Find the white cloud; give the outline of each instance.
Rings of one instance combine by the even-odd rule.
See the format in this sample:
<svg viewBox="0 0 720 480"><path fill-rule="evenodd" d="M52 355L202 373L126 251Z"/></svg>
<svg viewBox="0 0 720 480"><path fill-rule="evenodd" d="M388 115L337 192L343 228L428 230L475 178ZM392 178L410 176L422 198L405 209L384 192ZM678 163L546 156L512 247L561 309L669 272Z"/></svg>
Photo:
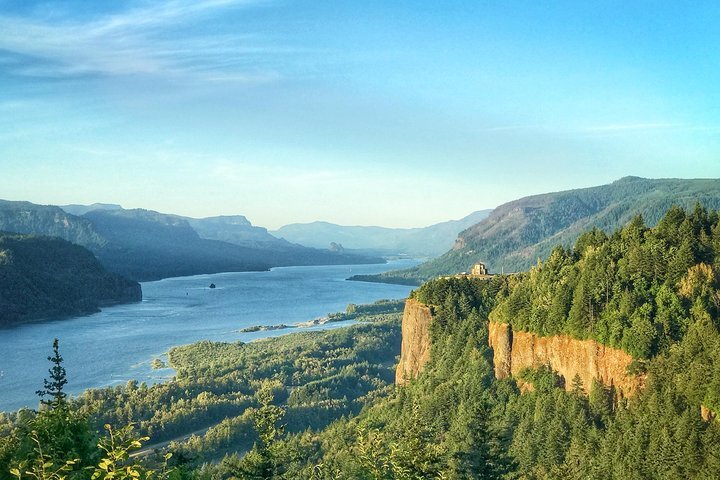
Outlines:
<svg viewBox="0 0 720 480"><path fill-rule="evenodd" d="M267 66L266 56L292 53L291 49L268 45L259 38L241 32L202 34L185 37L173 35L170 29L199 21L198 17L227 14L228 9L266 3L261 0L212 0L200 1L174 0L117 14L108 15L85 21L38 18L25 18L0 14L0 50L7 52L5 61L0 63L0 68L15 75L60 77L86 75L103 75L114 76L135 75L184 77L201 80L244 82L267 82L277 78L277 72Z"/></svg>

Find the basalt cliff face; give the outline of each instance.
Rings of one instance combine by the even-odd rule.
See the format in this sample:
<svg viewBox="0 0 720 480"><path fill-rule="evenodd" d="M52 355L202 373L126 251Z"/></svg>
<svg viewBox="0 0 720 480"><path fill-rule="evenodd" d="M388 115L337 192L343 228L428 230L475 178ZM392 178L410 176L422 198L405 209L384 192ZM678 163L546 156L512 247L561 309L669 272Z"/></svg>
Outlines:
<svg viewBox="0 0 720 480"><path fill-rule="evenodd" d="M564 378L565 387L568 391L573 388L573 379L579 378L585 391L589 393L594 378L609 387L613 387L618 398L630 397L642 388L644 377L627 374L627 368L634 359L622 350L609 347L592 340L580 340L564 335L542 337L530 332L514 331L509 324L490 322L489 327L489 343L493 350L496 379L515 375L525 368L535 368L546 365Z"/></svg>
<svg viewBox="0 0 720 480"><path fill-rule="evenodd" d="M631 356L621 350L612 348L591 340L580 340L567 336L542 337L530 332L515 332L509 324L489 322L489 344L493 350L493 356L496 378L504 378L515 375L525 368L535 368L547 365L564 378L566 389L571 390L575 377L579 378L585 391L589 393L594 378L609 387L613 387L617 398L626 398L633 395L642 388L644 377L627 374L627 369L633 360ZM401 356L396 372L396 384L402 385L417 377L430 357L430 325L432 321L432 308L413 299L407 299L402 322L402 339Z"/></svg>
<svg viewBox="0 0 720 480"><path fill-rule="evenodd" d="M402 333L401 356L396 372L396 384L401 385L414 378L421 372L430 355L430 341L429 330L432 319L432 311L430 307L421 303L414 299L410 298L406 302L402 322Z"/></svg>

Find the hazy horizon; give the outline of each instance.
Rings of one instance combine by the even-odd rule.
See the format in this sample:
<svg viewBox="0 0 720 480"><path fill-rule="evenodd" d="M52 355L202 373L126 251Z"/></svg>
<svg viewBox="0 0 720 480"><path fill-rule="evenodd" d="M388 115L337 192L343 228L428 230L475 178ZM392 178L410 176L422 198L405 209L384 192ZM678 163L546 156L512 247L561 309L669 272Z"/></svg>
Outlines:
<svg viewBox="0 0 720 480"><path fill-rule="evenodd" d="M271 230L287 224L323 221L345 225L420 227L454 219L528 195L606 184L628 175L650 178L720 178L720 63L715 61L720 7L714 2L655 6L610 2L589 5L576 2L489 4L468 1L430 2L328 2L252 0L85 2L0 1L0 198L46 204L111 203L194 217L239 214Z"/></svg>

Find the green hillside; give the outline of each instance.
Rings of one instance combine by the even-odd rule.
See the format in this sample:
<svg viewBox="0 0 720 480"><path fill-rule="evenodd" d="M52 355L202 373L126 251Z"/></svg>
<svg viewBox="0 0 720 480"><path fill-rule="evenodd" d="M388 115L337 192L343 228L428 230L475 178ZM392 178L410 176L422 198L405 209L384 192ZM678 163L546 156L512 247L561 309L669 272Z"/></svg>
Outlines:
<svg viewBox="0 0 720 480"><path fill-rule="evenodd" d="M94 313L102 306L142 300L140 284L106 271L91 253L84 248L57 238L26 236L0 233L0 326L6 326L31 320Z"/></svg>
<svg viewBox="0 0 720 480"><path fill-rule="evenodd" d="M277 446L277 471L294 478L341 479L471 478L514 479L632 479L719 478L720 422L711 417L720 410L720 226L718 213L697 209L688 213L675 208L651 231L635 220L609 237L594 230L584 234L571 250L557 249L549 260L527 273L484 280L468 278L439 279L426 284L413 294L417 300L433 306L430 361L416 380L369 406L357 417L337 421L321 432L290 436ZM516 379L495 380L492 349L488 345L488 320L511 321L515 327L546 335L564 333L620 346L638 358L628 375L645 375L644 388L631 399L617 400L613 388L596 381L588 392L572 382L566 390L560 377L545 367L519 373L524 383L533 387L522 392ZM231 472L228 463L216 470ZM297 451L306 455L297 461Z"/></svg>
<svg viewBox="0 0 720 480"><path fill-rule="evenodd" d="M635 177L626 177L607 185L526 197L499 206L484 220L460 233L453 249L439 257L409 270L389 272L376 277L375 280L399 281L404 278L419 282L436 276L468 271L473 263L484 262L492 272L510 272L526 270L540 258L546 258L555 245L571 246L581 233L592 228L598 228L609 233L621 227L637 215L641 215L647 225L653 226L673 204L690 210L697 202L709 209L720 209L720 179L646 179Z"/></svg>

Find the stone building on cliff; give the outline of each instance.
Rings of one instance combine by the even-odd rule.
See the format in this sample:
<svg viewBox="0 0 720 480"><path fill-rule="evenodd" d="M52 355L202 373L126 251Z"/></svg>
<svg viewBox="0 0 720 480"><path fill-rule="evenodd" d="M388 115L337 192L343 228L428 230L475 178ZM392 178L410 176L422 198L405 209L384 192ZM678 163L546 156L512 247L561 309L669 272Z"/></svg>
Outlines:
<svg viewBox="0 0 720 480"><path fill-rule="evenodd" d="M472 266L470 275L473 276L483 276L488 275L488 272L486 267L485 264L481 263L477 263Z"/></svg>

